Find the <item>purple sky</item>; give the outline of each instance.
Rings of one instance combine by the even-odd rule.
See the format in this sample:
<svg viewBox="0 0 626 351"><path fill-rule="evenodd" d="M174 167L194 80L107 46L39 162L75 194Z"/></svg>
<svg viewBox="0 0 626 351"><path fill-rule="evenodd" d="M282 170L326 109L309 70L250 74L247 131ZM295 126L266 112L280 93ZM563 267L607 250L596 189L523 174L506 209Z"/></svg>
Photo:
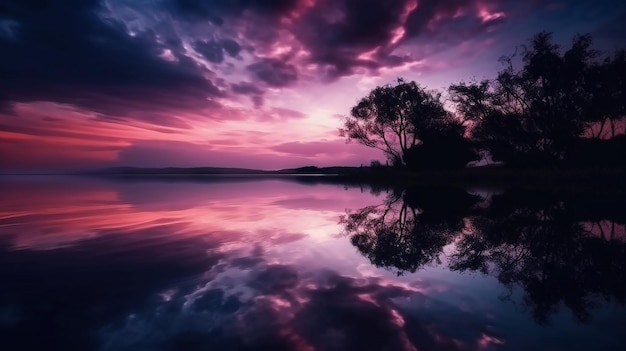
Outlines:
<svg viewBox="0 0 626 351"><path fill-rule="evenodd" d="M626 3L606 0L586 1L396 0L6 0L0 1L0 171L79 170L121 165L148 167L173 166L216 166L273 169L311 165L361 165L383 157L379 152L354 144L347 144L338 135L342 115L375 86L390 83L399 76L428 88L445 90L450 83L493 77L501 67L497 58L512 52L534 34L544 30L554 32L555 41L566 46L575 34L591 33L596 47L609 52L626 44Z"/></svg>

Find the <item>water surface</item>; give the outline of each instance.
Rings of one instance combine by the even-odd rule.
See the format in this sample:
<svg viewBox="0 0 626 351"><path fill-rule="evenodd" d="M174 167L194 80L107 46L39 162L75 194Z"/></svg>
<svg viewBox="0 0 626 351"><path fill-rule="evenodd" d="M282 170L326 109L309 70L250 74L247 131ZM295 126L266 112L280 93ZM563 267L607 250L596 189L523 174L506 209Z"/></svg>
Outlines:
<svg viewBox="0 0 626 351"><path fill-rule="evenodd" d="M3 177L0 181L0 344L4 350L534 350L626 350L623 328L626 323L626 252L622 203L524 192L470 191L473 195L459 189L383 189L278 179L194 182L181 180L119 181L88 178L42 177Z"/></svg>

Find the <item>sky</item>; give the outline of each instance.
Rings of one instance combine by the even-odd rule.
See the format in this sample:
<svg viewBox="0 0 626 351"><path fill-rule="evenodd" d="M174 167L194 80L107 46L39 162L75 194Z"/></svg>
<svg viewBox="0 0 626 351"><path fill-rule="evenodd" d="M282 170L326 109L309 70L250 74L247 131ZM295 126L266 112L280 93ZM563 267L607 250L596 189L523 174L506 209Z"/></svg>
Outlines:
<svg viewBox="0 0 626 351"><path fill-rule="evenodd" d="M378 85L390 84L399 76L428 88L444 91L452 83L493 77L502 68L497 58L512 54L536 32L553 31L555 41L566 47L575 34L592 34L596 48L610 52L626 45L626 1L542 0L519 1L475 0L27 0L0 0L0 172L89 170L117 166L158 167L185 167L204 166L276 169L305 166L360 165L385 157L378 151L346 141L338 135L343 118L357 101Z"/></svg>

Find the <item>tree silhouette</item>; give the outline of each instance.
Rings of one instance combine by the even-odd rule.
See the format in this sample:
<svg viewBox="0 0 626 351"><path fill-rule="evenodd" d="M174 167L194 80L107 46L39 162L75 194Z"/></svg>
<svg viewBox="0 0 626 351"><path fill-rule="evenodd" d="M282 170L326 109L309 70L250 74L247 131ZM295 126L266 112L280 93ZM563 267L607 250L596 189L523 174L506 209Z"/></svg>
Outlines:
<svg viewBox="0 0 626 351"><path fill-rule="evenodd" d="M469 123L470 127L474 127L479 122L486 118L491 112L492 108L490 104L494 93L490 91L491 83L489 80L483 80L479 82L472 82L469 84L462 82L450 86L448 90L451 100L456 106L459 116L465 123Z"/></svg>
<svg viewBox="0 0 626 351"><path fill-rule="evenodd" d="M413 188L411 189L396 189L390 193L382 204L369 206L356 210L348 210L346 215L342 217L341 222L353 245L376 266L395 269L399 275L405 272L414 272L425 265L438 261L444 247L459 233L464 229L463 219L466 212L476 201L476 197L470 195L459 189L435 189Z"/></svg>
<svg viewBox="0 0 626 351"><path fill-rule="evenodd" d="M597 138L605 137L605 128L607 121L610 125L610 136L615 137L617 132L616 123L626 117L626 50L622 49L615 52L613 56L605 59L601 64L594 65L589 75L589 84L592 90L592 94L590 103L589 120L597 125L590 134ZM622 133L626 133L625 129Z"/></svg>
<svg viewBox="0 0 626 351"><path fill-rule="evenodd" d="M399 274L414 272L427 265L434 263L440 264L444 246L453 244L447 257L449 269L455 271L471 271L493 276L510 292L515 286L523 290L521 303L529 309L534 320L541 324L548 324L552 315L562 306L570 310L577 321L586 322L591 319L591 312L599 303L599 297L622 304L626 302L626 242L614 236L614 230L594 232L592 223L624 223L623 207L624 199L618 195L592 199L580 195L538 193L526 190L512 190L493 197L490 203L477 205L477 198L458 189L411 188L407 189L393 189L382 204L347 211L341 222L353 245L376 266L394 270Z"/></svg>
<svg viewBox="0 0 626 351"><path fill-rule="evenodd" d="M524 290L523 303L530 309L534 319L541 324L549 324L550 317L562 304L571 310L577 320L584 322L590 320L590 310L597 304L595 297L599 295L614 299L620 303L626 302L626 287L621 283L626 277L626 243L614 240L609 241L590 232L581 221L583 214L568 202L553 196L541 196L526 192L509 192L495 198L487 210L480 215L472 218L472 229L457 242L456 250L450 260L450 270L477 271L494 276L506 287L520 286Z"/></svg>
<svg viewBox="0 0 626 351"><path fill-rule="evenodd" d="M376 87L353 107L340 132L343 137L383 151L393 165L418 170L443 169L458 169L479 158L478 150L509 166L529 168L575 166L626 166L626 160L598 162L607 158L598 156L604 153L623 153L622 142L587 142L589 137L606 138L605 125L610 124L610 137L618 137L620 121L626 120L626 50L618 50L613 56L600 59L601 53L593 49L590 35L575 36L570 47L563 50L553 42L551 32L537 33L518 53L500 58L504 66L495 79L453 84L448 89L450 99L455 106L455 113L448 112L441 101L441 94L426 90L414 82L398 79L396 84Z"/></svg>
<svg viewBox="0 0 626 351"><path fill-rule="evenodd" d="M469 144L464 138L465 127L453 118L449 112L445 110L440 99L440 94L427 91L414 82L407 82L399 78L396 85L379 86L373 90L353 107L349 116L345 118L344 126L339 133L350 141L356 141L366 146L382 150L394 166L408 166L414 168L447 168L462 167L468 162L478 158Z"/></svg>
<svg viewBox="0 0 626 351"><path fill-rule="evenodd" d="M558 45L554 44L550 33L543 32L534 36L520 54L500 58L505 67L494 80L453 84L448 89L452 102L456 105L457 115L469 126L471 138L494 159L515 167L539 167L564 165L568 158L574 159L576 153L586 146L583 136L601 136L607 120L611 125L611 136L615 136L615 122L625 116L625 94L626 56L623 50L601 62L596 60L600 53L591 48L592 41L590 35L575 36L571 46L563 52ZM521 62L521 68L515 69L516 64Z"/></svg>
<svg viewBox="0 0 626 351"><path fill-rule="evenodd" d="M411 169L418 170L429 170L458 169L462 168L470 162L481 159L476 151L473 143L468 140L465 136L465 127L462 122L454 119L449 114L448 117L440 122L433 125L428 129L428 133L424 133L420 144L414 145L405 152L404 159L406 166Z"/></svg>

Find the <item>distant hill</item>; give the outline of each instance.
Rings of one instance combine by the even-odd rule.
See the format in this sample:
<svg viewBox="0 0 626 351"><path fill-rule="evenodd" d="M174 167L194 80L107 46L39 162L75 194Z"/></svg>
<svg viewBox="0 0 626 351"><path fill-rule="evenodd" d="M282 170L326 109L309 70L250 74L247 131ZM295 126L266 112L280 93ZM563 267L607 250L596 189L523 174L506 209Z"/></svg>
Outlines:
<svg viewBox="0 0 626 351"><path fill-rule="evenodd" d="M275 171L273 173L280 174L353 174L359 172L363 168L357 167L345 167L341 166L329 167L324 167L320 168L315 166L308 166L292 169L286 169Z"/></svg>
<svg viewBox="0 0 626 351"><path fill-rule="evenodd" d="M108 168L89 173L104 175L286 175L291 174L295 175L308 174L322 174L333 175L352 174L356 173L361 169L358 167L325 167L321 168L313 166L308 166L299 168L270 171L240 168L203 167L183 168L174 167L158 168L119 167Z"/></svg>

